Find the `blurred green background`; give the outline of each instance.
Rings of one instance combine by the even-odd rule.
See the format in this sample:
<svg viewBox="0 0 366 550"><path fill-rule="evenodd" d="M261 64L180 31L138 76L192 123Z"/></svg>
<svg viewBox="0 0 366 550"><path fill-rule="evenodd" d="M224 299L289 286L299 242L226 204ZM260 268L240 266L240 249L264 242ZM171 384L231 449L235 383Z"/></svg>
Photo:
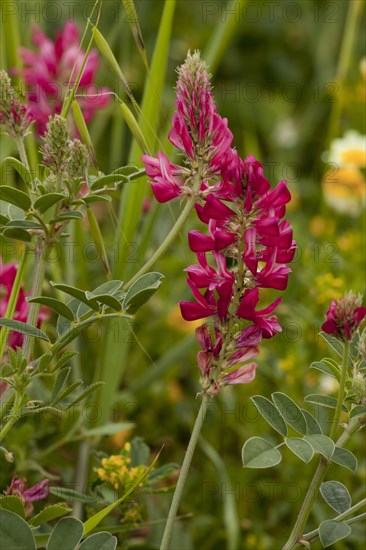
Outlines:
<svg viewBox="0 0 366 550"><path fill-rule="evenodd" d="M187 50L199 49L211 65L215 95L219 112L228 119L240 155L256 154L272 183L287 178L293 197L288 216L293 226L298 249L288 287L278 313L284 332L262 346L256 380L249 385L225 389L216 400L204 425L203 437L194 459L180 512L192 515L178 522L173 545L177 550L276 549L286 540L314 466L305 466L285 449L283 464L266 471L242 470L241 447L253 434L276 440L274 432L259 418L248 397L282 390L301 404L306 393L334 393L333 381L308 368L312 361L331 354L318 334L331 298L339 298L347 289L362 292L364 284L364 217L361 211L355 215L332 208L330 197L324 195L322 181L328 169L324 152L331 149L333 141L351 129L365 135L365 15L362 2L354 1L232 2L177 0L160 124L161 147L172 153L166 138L173 109L176 65L183 63ZM190 296L183 269L194 261L185 232L155 268L166 276L160 292L138 313L133 335L126 327L114 335L121 348L121 381L118 402L110 404L116 418L137 423L133 433L144 438L155 454L165 444L159 462L181 462L198 407L196 395L199 390L194 325L181 320L177 302ZM65 429L61 424L41 425L22 424L13 443L21 451L18 468L30 471L29 457L67 483L73 480L77 446L71 444L43 457L38 453L56 440L55 431ZM147 75L130 31L128 16L120 1L104 1L99 28L111 46L138 101ZM114 100L107 109L99 112L89 127L100 167L105 173L127 163L131 137ZM71 16L84 29L91 2L45 2L19 2L22 45L31 46L31 21L35 20L50 37ZM149 247L142 251L138 237L126 249L127 272L132 275L163 239L179 212L179 205L153 207L154 217ZM85 288L105 279L99 262L84 253L90 238L82 226L78 230L79 246L75 260L78 286ZM360 450L363 439L358 433L348 447L359 455L359 467L355 475L333 465L327 478L341 480L350 489L354 503L364 496L365 460ZM136 7L149 58L153 49L164 2L136 0ZM100 326L96 338L80 344L82 376L92 382L104 335ZM127 535L134 547L151 547L161 539L162 526L143 527ZM165 517L172 493L148 496L144 518L151 521ZM112 261L115 249L113 215L105 208L96 210ZM335 201L361 200L353 185L352 174L346 174L334 188ZM354 526L351 537L334 548L361 549L365 534L361 526ZM123 93L103 59L97 82ZM129 433L100 441L98 448L117 453ZM315 507L311 527L332 516L326 505L319 501ZM151 218L151 213L141 215L140 234ZM11 153L11 144L3 141L1 158ZM365 165L354 168L364 184ZM315 411L322 423L330 418ZM198 226L194 215L189 222L191 228ZM357 12L354 22L349 20L351 11ZM7 64L2 42L2 64Z"/></svg>

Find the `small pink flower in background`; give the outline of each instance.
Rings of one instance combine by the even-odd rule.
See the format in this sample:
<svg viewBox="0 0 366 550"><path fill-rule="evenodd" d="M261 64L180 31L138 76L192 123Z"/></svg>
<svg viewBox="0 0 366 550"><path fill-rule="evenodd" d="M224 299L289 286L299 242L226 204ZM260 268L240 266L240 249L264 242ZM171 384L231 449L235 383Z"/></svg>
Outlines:
<svg viewBox="0 0 366 550"><path fill-rule="evenodd" d="M26 515L28 515L32 512L33 508L32 502L46 499L50 495L49 482L48 478L28 488L27 483L25 479L20 479L16 476L14 476L5 494L20 497L24 506Z"/></svg>
<svg viewBox="0 0 366 550"><path fill-rule="evenodd" d="M85 53L80 47L80 36L79 29L73 21L67 21L62 31L58 33L55 42L45 36L36 24L33 28L33 42L38 51L21 48L20 52L24 65L23 77L28 88L27 99L30 110L38 126L40 135L44 133L50 115L60 114L65 94L73 69L75 64L71 85L73 85L83 61ZM98 53L91 49L80 82L77 94L84 97L78 98L86 123L90 121L97 110L106 106L110 100L110 96L106 95L108 88L97 88L95 84L96 72L99 66L99 60Z"/></svg>
<svg viewBox="0 0 366 550"><path fill-rule="evenodd" d="M12 288L16 275L18 267L15 263L3 264L0 258L0 317L4 317L7 309ZM19 292L14 314L12 318L15 320L22 322L26 322L27 320L29 305L26 299L27 294L24 291L22 287ZM14 349L23 345L24 335L20 333L11 331L8 338L8 346ZM43 308L41 308L38 320L38 325L48 317L47 310Z"/></svg>
<svg viewBox="0 0 366 550"><path fill-rule="evenodd" d="M327 320L323 323L322 328L324 332L333 336L343 341L351 341L360 324L366 316L366 308L361 306L362 300L361 295L356 295L352 292L348 292L344 297L336 301L332 300L326 315Z"/></svg>

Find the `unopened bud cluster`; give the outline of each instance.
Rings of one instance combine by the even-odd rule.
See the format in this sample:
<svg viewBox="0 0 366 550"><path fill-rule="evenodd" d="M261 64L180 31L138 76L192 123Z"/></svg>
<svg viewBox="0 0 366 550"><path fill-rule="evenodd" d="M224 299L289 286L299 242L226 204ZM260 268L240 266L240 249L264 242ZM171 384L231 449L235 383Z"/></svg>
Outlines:
<svg viewBox="0 0 366 550"><path fill-rule="evenodd" d="M71 140L66 120L58 114L48 120L47 130L43 138L44 143L41 148L44 163L56 177L61 177L73 180L84 177L89 164L87 150L85 146L77 139Z"/></svg>
<svg viewBox="0 0 366 550"><path fill-rule="evenodd" d="M5 134L13 138L24 138L29 132L29 128L33 120L33 118L28 107L22 102L20 96L11 83L11 81L6 71L0 69L0 126L2 126Z"/></svg>

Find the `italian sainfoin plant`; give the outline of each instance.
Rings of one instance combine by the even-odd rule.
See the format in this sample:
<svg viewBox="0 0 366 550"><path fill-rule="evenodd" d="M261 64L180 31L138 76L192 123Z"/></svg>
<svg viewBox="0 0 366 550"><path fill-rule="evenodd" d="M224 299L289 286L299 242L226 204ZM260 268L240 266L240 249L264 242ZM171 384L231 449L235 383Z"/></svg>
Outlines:
<svg viewBox="0 0 366 550"><path fill-rule="evenodd" d="M281 301L281 296L268 305L261 306L260 289L286 290L290 268L286 265L293 260L296 248L290 223L284 219L287 204L292 198L284 180L271 190L269 181L264 177L262 167L252 154L243 160L232 146L233 137L228 127L228 121L218 114L211 89L209 74L198 52L188 55L186 61L178 70L176 109L168 138L181 154L181 165L171 163L164 153L159 152L156 158L145 155L143 158L156 200L166 202L177 197L194 197L198 219L207 226L207 232L192 230L188 236L190 249L197 255L197 263L186 268L189 284L195 301L179 303L184 320L212 319L212 324L204 323L195 331L201 348L197 356L202 388L202 403L185 458L167 522L161 548L168 548L172 527L196 442L204 419L210 397L216 395L226 384L243 384L254 380L257 365L253 360L258 354L261 340L273 337L281 328L274 311Z"/></svg>

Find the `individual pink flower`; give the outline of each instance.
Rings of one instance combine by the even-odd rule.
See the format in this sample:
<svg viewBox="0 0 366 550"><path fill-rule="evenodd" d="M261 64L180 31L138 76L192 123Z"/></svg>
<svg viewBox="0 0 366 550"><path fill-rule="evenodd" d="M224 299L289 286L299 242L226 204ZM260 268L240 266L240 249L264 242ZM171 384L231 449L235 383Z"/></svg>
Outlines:
<svg viewBox="0 0 366 550"><path fill-rule="evenodd" d="M362 300L361 295L357 295L350 291L343 297L337 301L332 300L326 315L327 320L322 324L322 330L326 333L346 342L351 341L360 324L366 316L366 308L361 306Z"/></svg>
<svg viewBox="0 0 366 550"><path fill-rule="evenodd" d="M80 47L80 36L79 29L73 21L67 21L62 31L57 33L55 42L45 36L37 25L33 25L33 42L37 51L21 48L20 52L24 65L23 77L28 89L27 98L30 110L38 126L40 134L44 133L49 116L60 113L68 84L73 85L84 60L85 53ZM107 87L97 88L95 82L96 72L99 66L99 56L95 50L91 50L84 68L77 92L78 96L83 96L77 98L87 123L92 119L96 111L106 106L110 100Z"/></svg>
<svg viewBox="0 0 366 550"><path fill-rule="evenodd" d="M145 164L147 174L151 179L151 183L154 195L159 202L162 203L166 202L180 195L183 191L184 181L180 176L181 171L179 167L171 163L166 155L159 151L156 158L146 155L142 156L142 160Z"/></svg>
<svg viewBox="0 0 366 550"><path fill-rule="evenodd" d="M33 502L46 499L50 495L49 482L48 478L28 488L27 483L25 479L21 479L16 476L14 476L5 494L20 497L24 506L27 517L33 510Z"/></svg>

